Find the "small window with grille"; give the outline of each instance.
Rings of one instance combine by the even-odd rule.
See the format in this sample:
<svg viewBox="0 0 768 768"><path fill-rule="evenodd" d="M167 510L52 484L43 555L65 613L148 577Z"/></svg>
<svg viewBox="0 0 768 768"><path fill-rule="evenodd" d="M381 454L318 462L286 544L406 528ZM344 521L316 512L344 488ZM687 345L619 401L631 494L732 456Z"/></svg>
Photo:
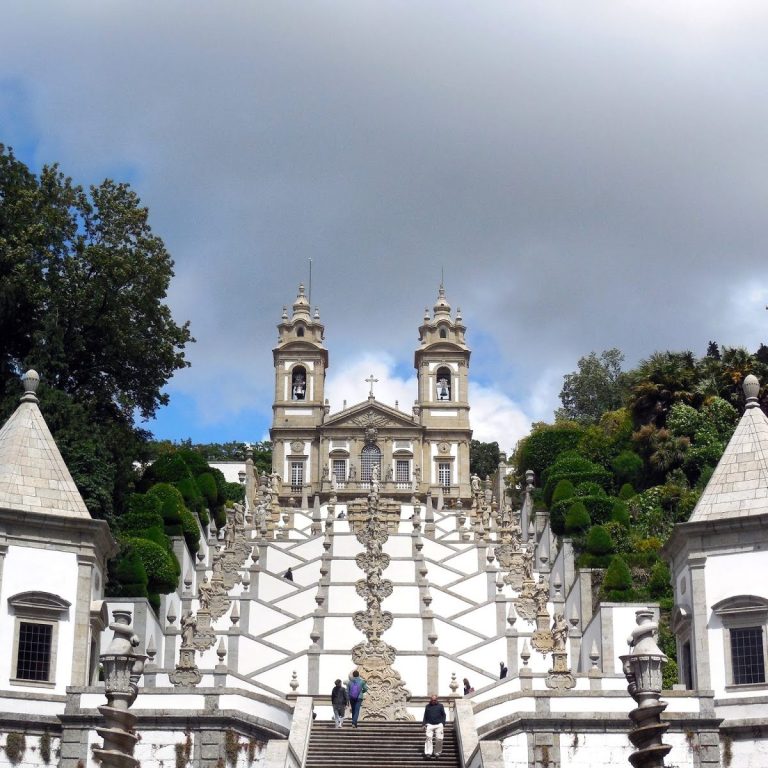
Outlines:
<svg viewBox="0 0 768 768"><path fill-rule="evenodd" d="M401 483L406 483L410 482L410 461L406 459L407 460L398 459L396 462L396 482Z"/></svg>
<svg viewBox="0 0 768 768"><path fill-rule="evenodd" d="M451 485L451 464L448 462L438 462L438 482L441 487L445 489L449 489Z"/></svg>
<svg viewBox="0 0 768 768"><path fill-rule="evenodd" d="M733 685L749 685L765 683L765 661L763 643L763 627L730 628L730 637Z"/></svg>
<svg viewBox="0 0 768 768"><path fill-rule="evenodd" d="M291 462L291 488L292 492L301 492L304 484L304 461Z"/></svg>
<svg viewBox="0 0 768 768"><path fill-rule="evenodd" d="M37 623L22 621L19 626L19 635L16 670L16 676L17 680L50 681L51 663L53 628L51 624Z"/></svg>
<svg viewBox="0 0 768 768"><path fill-rule="evenodd" d="M338 483L342 483L346 481L347 470L346 467L347 464L346 459L333 459L332 466L332 471L335 478Z"/></svg>
<svg viewBox="0 0 768 768"><path fill-rule="evenodd" d="M379 477L381 477L380 471L381 467L381 452L377 445L367 445L362 449L361 456L361 480L364 482L371 482L372 468L376 465L379 469Z"/></svg>

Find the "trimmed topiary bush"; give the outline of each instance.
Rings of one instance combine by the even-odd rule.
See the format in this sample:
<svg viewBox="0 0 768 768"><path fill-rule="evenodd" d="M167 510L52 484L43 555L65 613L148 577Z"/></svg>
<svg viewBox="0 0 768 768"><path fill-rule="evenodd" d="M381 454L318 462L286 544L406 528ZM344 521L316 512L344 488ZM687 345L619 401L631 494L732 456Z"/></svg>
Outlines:
<svg viewBox="0 0 768 768"><path fill-rule="evenodd" d="M606 529L599 525L594 525L589 530L586 539L586 550L591 554L599 556L608 554L614 551L615 546L613 541Z"/></svg>
<svg viewBox="0 0 768 768"><path fill-rule="evenodd" d="M150 594L166 594L176 589L180 567L174 554L168 551L160 544L148 539L135 537L127 539L127 543L134 549L143 564L147 577L147 589Z"/></svg>
<svg viewBox="0 0 768 768"><path fill-rule="evenodd" d="M152 528L163 531L163 519L160 512L160 503L157 498L143 494L132 494L129 500L129 511L116 520L119 532L140 535L146 530Z"/></svg>
<svg viewBox="0 0 768 768"><path fill-rule="evenodd" d="M597 483L590 481L578 483L575 489L577 497L604 497L607 495L604 489Z"/></svg>
<svg viewBox="0 0 768 768"><path fill-rule="evenodd" d="M570 506L565 518L565 533L581 533L591 526L591 522L590 515L585 506L580 500Z"/></svg>
<svg viewBox="0 0 768 768"><path fill-rule="evenodd" d="M603 495L601 496L593 496L581 497L580 500L588 510L592 523L597 524L601 524L607 522L610 518L615 499Z"/></svg>
<svg viewBox="0 0 768 768"><path fill-rule="evenodd" d="M632 585L632 578L630 570L627 564L621 556L615 555L612 559L610 564L606 572L603 584L603 588L606 592L617 591L625 591L631 589Z"/></svg>
<svg viewBox="0 0 768 768"><path fill-rule="evenodd" d="M610 520L619 524L626 528L630 528L630 516L626 504L619 499L615 501L611 510Z"/></svg>
<svg viewBox="0 0 768 768"><path fill-rule="evenodd" d="M570 480L565 479L559 481L556 486L553 493L551 503L553 505L561 501L570 499L576 495L576 490L573 484Z"/></svg>
<svg viewBox="0 0 768 768"><path fill-rule="evenodd" d="M181 524L186 545L190 552L194 554L198 552L200 548L200 530L195 516L186 508L182 508L181 513Z"/></svg>
<svg viewBox="0 0 768 768"><path fill-rule="evenodd" d="M550 504L554 490L560 480L566 479L577 485L586 482L594 482L604 489L611 488L613 479L612 474L597 464L577 455L573 455L569 453L556 461L545 473L543 493L545 503Z"/></svg>
<svg viewBox="0 0 768 768"><path fill-rule="evenodd" d="M108 581L106 587L107 596L118 597L148 597L148 576L142 560L138 553L127 541L120 541L120 550L117 556L108 562Z"/></svg>
<svg viewBox="0 0 768 768"><path fill-rule="evenodd" d="M199 491L205 501L207 507L212 508L216 506L218 502L218 489L213 475L208 471L196 477L195 480Z"/></svg>
<svg viewBox="0 0 768 768"><path fill-rule="evenodd" d="M200 491L194 478L189 477L174 484L181 494L185 505L193 512L199 516L200 512L205 508L205 502L203 496Z"/></svg>
<svg viewBox="0 0 768 768"><path fill-rule="evenodd" d="M178 489L172 485L167 483L158 483L149 490L147 495L157 500L159 505L165 531L170 536L179 536L183 535L182 521L182 511L185 509L184 500Z"/></svg>
<svg viewBox="0 0 768 768"><path fill-rule="evenodd" d="M175 483L187 478L191 478L191 474L189 468L181 455L177 452L163 455L153 462L145 471L142 480L146 488L157 482L168 483Z"/></svg>
<svg viewBox="0 0 768 768"><path fill-rule="evenodd" d="M648 587L651 596L658 600L667 597L672 597L671 575L667 564L660 560L652 566Z"/></svg>
<svg viewBox="0 0 768 768"><path fill-rule="evenodd" d="M626 501L636 495L636 492L633 486L629 483L624 483L621 488L617 497L623 501Z"/></svg>
<svg viewBox="0 0 768 768"><path fill-rule="evenodd" d="M611 468L616 476L617 480L622 483L636 483L642 476L644 465L643 459L636 453L632 451L626 450L618 454L611 463Z"/></svg>

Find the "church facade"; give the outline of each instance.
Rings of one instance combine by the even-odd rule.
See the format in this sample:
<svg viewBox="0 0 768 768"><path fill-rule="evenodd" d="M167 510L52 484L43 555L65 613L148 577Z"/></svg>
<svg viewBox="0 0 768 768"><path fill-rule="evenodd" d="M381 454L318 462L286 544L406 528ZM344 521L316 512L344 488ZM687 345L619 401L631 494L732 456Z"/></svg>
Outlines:
<svg viewBox="0 0 768 768"><path fill-rule="evenodd" d="M368 399L333 412L325 394L325 379L330 357L325 345L325 329L316 310L313 315L302 285L290 314L285 307L278 329L278 343L273 352L275 385L271 434L274 469L282 477L281 498L319 495L324 502L333 492L340 499L352 498L370 489L372 476L377 478L385 494L401 501L428 494L456 501L470 497L469 457L471 434L469 419L469 353L460 309L453 315L442 285L432 312L426 311L419 332L419 344L413 356L418 381L413 404L407 411L375 399L375 380L371 375Z"/></svg>

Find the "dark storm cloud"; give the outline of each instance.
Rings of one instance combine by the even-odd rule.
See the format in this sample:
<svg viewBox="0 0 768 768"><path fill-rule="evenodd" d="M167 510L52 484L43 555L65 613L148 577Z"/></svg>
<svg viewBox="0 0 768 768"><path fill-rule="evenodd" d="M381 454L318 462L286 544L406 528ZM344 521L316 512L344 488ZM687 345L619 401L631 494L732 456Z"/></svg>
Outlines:
<svg viewBox="0 0 768 768"><path fill-rule="evenodd" d="M473 368L488 386L505 391L530 418L549 417L563 376L588 352L618 345L632 362L660 347L691 348L701 354L710 338L755 347L765 335L768 138L764 45L768 21L763 3L669 2L657 8L641 3L357 2L188 4L13 3L0 37L0 64L10 87L23 94L23 114L3 114L9 144L33 128L39 135L38 160L57 160L82 182L127 168L178 264L171 298L177 318L191 318L198 343L190 354L194 366L172 385L197 396L209 414L235 412L257 395L271 398L271 348L282 303L290 303L313 257L313 302L320 305L335 368L353 367L362 350L384 350L398 360L409 360L424 306L433 304L443 267L450 301L462 306L469 329L488 341ZM223 368L236 373L221 383Z"/></svg>

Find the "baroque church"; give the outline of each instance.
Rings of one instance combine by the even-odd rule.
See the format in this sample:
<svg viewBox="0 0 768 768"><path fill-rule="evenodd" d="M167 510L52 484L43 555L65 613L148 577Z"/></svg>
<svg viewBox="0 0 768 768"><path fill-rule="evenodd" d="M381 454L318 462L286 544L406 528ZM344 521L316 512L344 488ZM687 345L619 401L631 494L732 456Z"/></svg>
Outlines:
<svg viewBox="0 0 768 768"><path fill-rule="evenodd" d="M746 378L747 409L689 521L678 526L665 551L672 572L680 683L659 695L642 675L630 675L634 701L626 691L631 664L662 661L653 644L659 606L598 602L593 571L577 568L572 543L551 533L547 511L533 508L532 492L538 479L529 474L517 504L506 493L503 464L494 479L469 476L470 353L460 312L452 312L441 286L435 306L422 320L414 359L418 384L411 410L377 401L373 376L367 400L332 413L323 391L329 359L320 318L301 289L290 314L283 310L274 356L273 474L256 475L250 454L243 467L246 502L231 509L224 530L202 529L202 548L193 556L182 537L173 540L182 576L156 613L144 598L105 598L106 563L117 549L106 523L91 519L38 406L36 372L24 375L20 406L0 430L0 662L0 766L132 766L310 768L357 763L409 766L422 759L424 706L431 695L438 695L449 715L442 762L454 768L601 768L664 755L668 766L764 766L768 760L768 687L765 676L768 617L768 536L768 420L757 404L757 380ZM332 727L331 687L357 670L368 684L358 729Z"/></svg>

